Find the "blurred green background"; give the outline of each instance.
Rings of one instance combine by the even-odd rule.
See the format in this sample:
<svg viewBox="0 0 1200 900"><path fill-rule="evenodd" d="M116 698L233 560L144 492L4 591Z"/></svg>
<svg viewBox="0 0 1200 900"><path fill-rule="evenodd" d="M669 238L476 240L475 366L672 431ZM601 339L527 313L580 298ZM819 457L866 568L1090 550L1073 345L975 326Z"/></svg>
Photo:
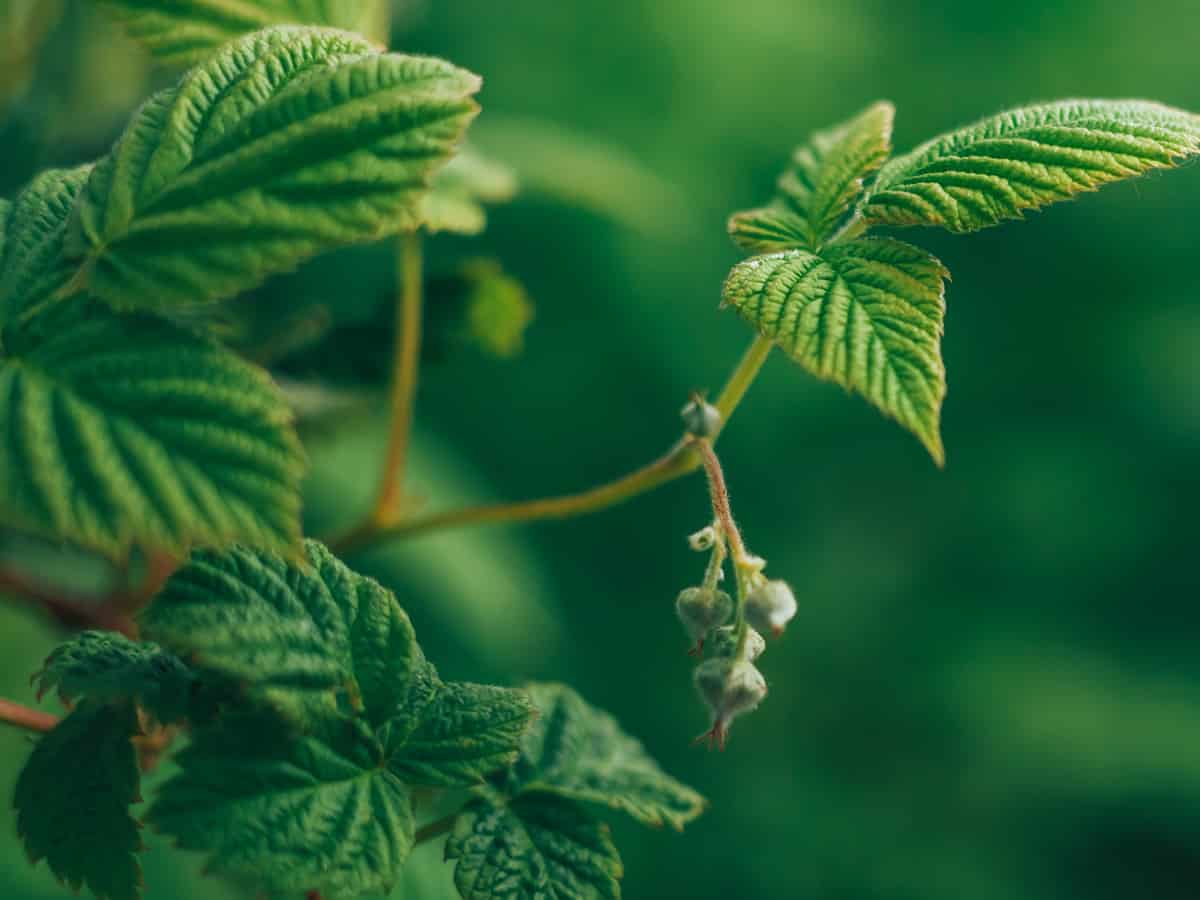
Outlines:
<svg viewBox="0 0 1200 900"><path fill-rule="evenodd" d="M948 467L938 472L912 438L861 402L773 357L720 444L737 513L751 547L797 587L801 614L761 661L771 694L758 713L739 721L723 756L688 746L706 724L670 603L704 568L683 538L706 522L706 496L699 475L602 514L569 522L455 532L387 547L350 561L397 588L430 655L450 678L567 681L617 716L671 771L711 797L712 810L682 836L616 825L629 898L811 898L815 900L1190 900L1200 892L1200 571L1197 566L1200 428L1200 169L1144 178L969 238L908 232L953 270L944 348L950 387L944 414ZM427 368L421 386L412 488L434 507L579 489L649 460L678 433L677 410L691 388L718 388L750 337L743 323L717 309L721 280L738 255L723 233L726 214L765 199L793 144L883 96L897 103L897 148L1009 105L1068 96L1147 97L1200 111L1200 7L1192 0L1017 0L940 3L912 0L429 0L396 7L393 46L447 57L486 76L478 140L544 188L496 211L482 240L435 239L433 268L466 254L496 256L526 286L538 309L521 357L503 362L462 352ZM99 156L150 87L170 81L85 2L65 1L60 19L43 1L47 37L23 85L14 61L31 49L36 26L5 35L0 190L8 194L40 168ZM313 438L309 514L314 535L354 514L373 487L380 414ZM265 291L279 303L375 304L391 282L387 247L336 256ZM27 609L0 611L0 693L28 700L27 678L58 636ZM231 897L223 886L197 878L199 864L148 836L150 900ZM18 851L10 813L0 835L0 897L45 900L67 895ZM436 845L416 853L403 897L449 897ZM0 730L0 790L7 795L27 739ZM581 163L553 150L576 141ZM578 194L583 210L550 195Z"/></svg>

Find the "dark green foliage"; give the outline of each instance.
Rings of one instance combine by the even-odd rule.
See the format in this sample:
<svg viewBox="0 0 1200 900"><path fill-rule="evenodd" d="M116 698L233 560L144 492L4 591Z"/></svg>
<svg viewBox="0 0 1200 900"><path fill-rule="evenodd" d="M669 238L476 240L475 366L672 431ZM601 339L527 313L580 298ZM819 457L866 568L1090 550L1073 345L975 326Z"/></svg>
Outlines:
<svg viewBox="0 0 1200 900"><path fill-rule="evenodd" d="M135 709L128 703L109 704L87 700L38 741L17 782L14 798L18 830L32 862L44 859L55 876L76 891L85 887L101 900L138 900L141 888L141 873L135 855L142 847L139 823L130 815L129 807L139 800L137 758L131 739L138 729Z"/></svg>

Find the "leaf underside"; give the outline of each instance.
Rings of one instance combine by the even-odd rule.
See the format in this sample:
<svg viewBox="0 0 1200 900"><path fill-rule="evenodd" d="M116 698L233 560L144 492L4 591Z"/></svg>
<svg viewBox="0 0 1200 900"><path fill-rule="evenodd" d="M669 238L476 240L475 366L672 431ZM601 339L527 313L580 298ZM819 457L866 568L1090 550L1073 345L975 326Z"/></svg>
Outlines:
<svg viewBox="0 0 1200 900"><path fill-rule="evenodd" d="M1169 167L1200 152L1200 116L1148 101L1067 100L1008 111L936 138L883 166L862 209L867 224L940 226L954 232L972 232L1047 205L1153 169Z"/></svg>
<svg viewBox="0 0 1200 900"><path fill-rule="evenodd" d="M158 58L167 63L190 63L198 61L222 45L249 32L275 25L305 25L324 26L371 34L379 17L379 8L385 0L100 0L101 4L123 24L130 35L143 44Z"/></svg>
<svg viewBox="0 0 1200 900"><path fill-rule="evenodd" d="M924 251L892 239L865 238L829 246L817 254L804 250L791 250L747 259L733 268L724 286L724 301L814 375L855 391L915 434L939 464L945 459L939 431L940 408L945 394L945 374L939 348L944 316L944 279L949 275L939 262Z"/></svg>
<svg viewBox="0 0 1200 900"><path fill-rule="evenodd" d="M33 863L45 859L54 876L77 892L85 886L100 900L137 900L141 892L141 871L135 855L142 847L138 822L129 814L129 808L138 798L139 770L131 738L137 731L136 715L131 705L108 705L86 701L38 741L18 779L14 795L18 832Z"/></svg>
<svg viewBox="0 0 1200 900"><path fill-rule="evenodd" d="M478 108L471 97L481 85L478 77L437 59L378 53L362 38L337 30L283 26L261 31L231 43L184 76L177 86L154 95L137 113L111 153L94 168L78 200L66 245L67 254L78 258L88 290L117 307L162 307L216 300L252 288L272 273L289 270L315 253L417 227L421 223L423 199L434 172L452 153Z"/></svg>
<svg viewBox="0 0 1200 900"><path fill-rule="evenodd" d="M161 319L143 315L119 316L99 305L71 301L35 318L27 327L5 332L5 355L0 358L0 483L4 485L0 516L9 525L59 539L65 538L121 558L134 543L183 555L192 544L223 546L235 541L284 550L296 547L299 537L299 484L305 463L285 403L264 373L212 342L194 336Z"/></svg>
<svg viewBox="0 0 1200 900"><path fill-rule="evenodd" d="M464 900L615 900L620 897L619 879L624 871L605 824L597 821L574 802L550 795L524 798L507 805L502 799L487 795L476 800L459 819L446 847L446 858L455 861L455 882Z"/></svg>

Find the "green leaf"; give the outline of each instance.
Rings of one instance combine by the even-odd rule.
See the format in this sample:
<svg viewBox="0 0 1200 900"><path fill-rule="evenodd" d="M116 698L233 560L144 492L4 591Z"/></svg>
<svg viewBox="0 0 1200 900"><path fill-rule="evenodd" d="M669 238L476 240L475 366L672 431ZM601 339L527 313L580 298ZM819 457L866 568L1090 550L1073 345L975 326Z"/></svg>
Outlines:
<svg viewBox="0 0 1200 900"><path fill-rule="evenodd" d="M348 704L361 712L376 727L403 711L416 718L436 691L436 677L416 642L411 622L390 593L375 582L349 570L322 545L310 540L304 543L306 566L281 556L235 548L221 552L198 552L174 575L141 618L145 635L190 660L196 667L244 682L269 703L301 722L326 719Z"/></svg>
<svg viewBox="0 0 1200 900"><path fill-rule="evenodd" d="M521 283L504 271L496 260L476 259L465 263L453 274L431 280L427 286L427 345L432 356L447 355L460 347L469 347L494 358L507 359L516 356L522 349L526 330L534 317L533 305Z"/></svg>
<svg viewBox="0 0 1200 900"><path fill-rule="evenodd" d="M597 821L576 803L551 795L523 798L509 805L489 792L475 801L459 818L446 846L446 859L456 860L455 881L464 900L528 900L615 900L620 897L619 880L624 870L606 825Z"/></svg>
<svg viewBox="0 0 1200 900"><path fill-rule="evenodd" d="M136 900L141 894L141 871L135 855L142 847L138 822L129 814L129 806L138 801L139 771L131 736L137 732L136 714L130 704L115 706L85 702L37 742L17 781L14 797L18 832L32 861L44 859L56 877L77 892L84 885L102 900Z"/></svg>
<svg viewBox="0 0 1200 900"><path fill-rule="evenodd" d="M82 257L82 280L92 293L120 307L161 307L215 300L252 288L270 274L291 269L307 257L336 246L371 240L422 224L422 201L433 173L450 155L478 108L471 97L481 85L478 77L437 59L376 53L366 41L342 31L280 26L240 39L185 75L178 86L156 95L138 112L109 156L97 164L80 196L68 240L68 252Z"/></svg>
<svg viewBox="0 0 1200 900"><path fill-rule="evenodd" d="M523 739L520 756L505 786L506 793L518 797L528 794L551 794L577 801L593 803L623 811L646 825L659 826L665 822L678 829L698 816L707 804L699 794L666 774L647 753L640 742L624 733L612 716L587 704L576 692L562 684L533 684L527 688L540 715Z"/></svg>
<svg viewBox="0 0 1200 900"><path fill-rule="evenodd" d="M248 33L274 25L304 25L327 26L363 33L382 39L377 33L382 7L386 0L100 0L101 4L119 20L133 37L142 43L159 59L172 63L190 63L198 61L229 41Z"/></svg>
<svg viewBox="0 0 1200 900"><path fill-rule="evenodd" d="M817 254L799 249L750 258L734 267L724 285L723 300L812 374L857 392L915 434L940 466L945 458L938 423L945 390L945 374L939 348L944 316L944 280L949 275L940 262L924 251L895 240L868 238L832 245Z"/></svg>
<svg viewBox="0 0 1200 900"><path fill-rule="evenodd" d="M435 176L432 186L423 203L423 226L431 233L443 231L466 235L477 235L485 229L487 220L484 205L510 201L517 192L517 181L511 169L467 147L456 156Z"/></svg>
<svg viewBox="0 0 1200 900"><path fill-rule="evenodd" d="M729 221L729 231L736 243L746 249L757 252L794 248L818 249L834 232L847 216L862 192L865 180L879 169L890 153L894 108L889 102L877 102L851 120L832 129L814 134L810 140L795 151L792 164L779 179L777 196L769 206L735 214Z"/></svg>
<svg viewBox="0 0 1200 900"><path fill-rule="evenodd" d="M63 258L62 253L67 221L76 198L93 167L86 165L67 170L49 170L42 173L20 192L13 203L0 202L0 324L8 322L20 313L46 300L70 280L77 267Z"/></svg>
<svg viewBox="0 0 1200 900"><path fill-rule="evenodd" d="M360 720L344 718L326 723L318 733L290 739L287 728L263 710L225 717L218 726L197 729L189 746L176 757L182 770L163 785L147 817L156 828L175 839L181 848L208 853L207 871L228 876L272 895L301 896L313 890L328 898L348 897L367 892L389 893L413 844L413 816L408 789L383 764L383 749Z"/></svg>
<svg viewBox="0 0 1200 900"><path fill-rule="evenodd" d="M954 232L970 232L1021 216L1023 211L1038 208L1156 168L1170 167L1200 152L1200 116L1147 101L1069 100L1011 110L936 138L889 162L881 171L862 211L868 224L940 226Z"/></svg>
<svg viewBox="0 0 1200 900"><path fill-rule="evenodd" d="M71 302L55 306L20 329L6 330L0 365L0 429L7 439L0 443L0 518L5 524L123 557L134 543L183 555L192 545L226 545L235 541L278 549L294 549L299 539L299 487L304 459L285 404L264 373L213 342L192 335L160 319L143 315L119 316L97 304Z"/></svg>
<svg viewBox="0 0 1200 900"><path fill-rule="evenodd" d="M63 701L67 703L84 696L103 701L132 700L163 723L177 722L186 717L195 678L183 662L154 643L133 641L119 634L108 632L86 631L55 649L35 677L39 699L47 692L56 690Z"/></svg>
<svg viewBox="0 0 1200 900"><path fill-rule="evenodd" d="M519 741L534 715L534 708L526 692L494 686L463 683L450 683L442 686L434 699L424 710L419 726L389 753L389 768L407 783L441 787L467 786L482 783L484 776L511 765L517 756Z"/></svg>

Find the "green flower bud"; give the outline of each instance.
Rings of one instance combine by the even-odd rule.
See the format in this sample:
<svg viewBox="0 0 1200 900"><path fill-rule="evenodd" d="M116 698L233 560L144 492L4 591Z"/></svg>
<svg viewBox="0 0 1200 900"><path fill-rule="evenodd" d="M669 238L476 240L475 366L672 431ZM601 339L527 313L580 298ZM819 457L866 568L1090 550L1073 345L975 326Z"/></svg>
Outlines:
<svg viewBox="0 0 1200 900"><path fill-rule="evenodd" d="M726 657L731 658L735 656L737 648L736 629L735 625L726 625L715 629L710 633L706 641L709 658ZM751 662L755 661L765 649L766 641L760 633L752 628L748 628L746 641L741 658Z"/></svg>
<svg viewBox="0 0 1200 900"><path fill-rule="evenodd" d="M791 588L782 580L772 580L760 583L751 590L745 599L745 618L753 627L761 632L768 632L777 637L782 634L786 624L795 616L797 609L797 603Z"/></svg>
<svg viewBox="0 0 1200 900"><path fill-rule="evenodd" d="M699 552L707 551L713 548L717 540L717 533L715 528L710 525L694 533L688 537L688 543L692 550Z"/></svg>
<svg viewBox="0 0 1200 900"><path fill-rule="evenodd" d="M722 422L720 411L714 406L708 403L698 396L694 396L682 409L680 414L688 433L697 438L713 438L719 432Z"/></svg>
<svg viewBox="0 0 1200 900"><path fill-rule="evenodd" d="M715 743L719 749L724 749L729 729L734 719L744 713L754 710L767 695L767 685L760 671L749 661L726 658L714 658L704 662L695 670L694 680L699 694L712 713L713 723L709 731L698 737L697 741L707 741L711 747Z"/></svg>
<svg viewBox="0 0 1200 900"><path fill-rule="evenodd" d="M676 601L676 611L689 636L696 644L691 652L696 656L702 651L705 637L712 629L724 623L732 612L733 606L732 598L726 592L706 587L689 587L680 592Z"/></svg>

